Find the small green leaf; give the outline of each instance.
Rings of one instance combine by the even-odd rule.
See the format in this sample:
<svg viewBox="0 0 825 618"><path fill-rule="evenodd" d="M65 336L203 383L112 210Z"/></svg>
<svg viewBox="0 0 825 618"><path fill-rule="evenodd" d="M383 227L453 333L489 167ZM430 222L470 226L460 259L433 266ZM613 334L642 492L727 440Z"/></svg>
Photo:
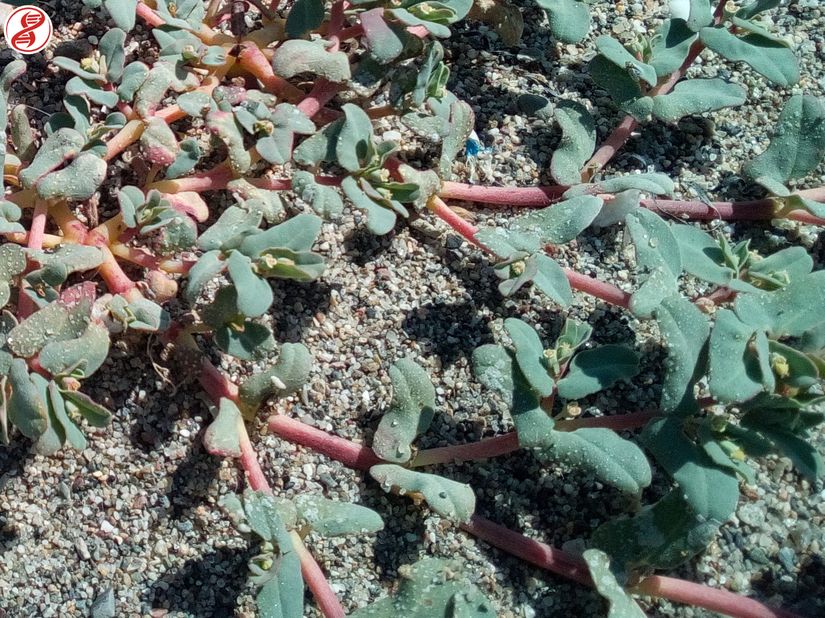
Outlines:
<svg viewBox="0 0 825 618"><path fill-rule="evenodd" d="M626 69L615 64L601 54L592 59L589 65L589 72L595 84L608 92L610 96L620 109L632 115L639 121L645 120L651 115L653 103L651 98L644 96L638 81Z"/></svg>
<svg viewBox="0 0 825 618"><path fill-rule="evenodd" d="M675 122L683 117L721 109L727 107L735 107L744 104L748 92L741 86L729 83L719 78L711 79L690 79L679 82L669 94L653 96L653 115L664 122Z"/></svg>
<svg viewBox="0 0 825 618"><path fill-rule="evenodd" d="M697 278L719 285L728 285L736 277L737 272L725 263L725 256L718 242L711 236L696 226L681 224L671 224L671 230L679 245L684 270Z"/></svg>
<svg viewBox="0 0 825 618"><path fill-rule="evenodd" d="M667 494L655 504L646 506L636 516L608 521L595 530L590 543L610 555L613 560L613 571L626 575L640 566L661 569L671 569L685 562L708 546L715 537L719 524L699 517L685 500L678 487Z"/></svg>
<svg viewBox="0 0 825 618"><path fill-rule="evenodd" d="M377 532L384 528L384 523L380 515L371 509L359 505L339 502L315 495L304 494L298 495L294 501L297 511L298 520L306 524L321 536L326 537L333 537L353 535L361 535Z"/></svg>
<svg viewBox="0 0 825 618"><path fill-rule="evenodd" d="M282 345L277 362L261 371L254 374L245 379L239 386L239 396L245 410L257 410L258 406L267 398L271 396L283 397L299 389L308 381L312 360L309 352L303 344L286 343Z"/></svg>
<svg viewBox="0 0 825 618"><path fill-rule="evenodd" d="M710 0L670 0L671 11L674 18L679 18L684 20L689 28L695 32L710 24L713 18L713 11Z"/></svg>
<svg viewBox="0 0 825 618"><path fill-rule="evenodd" d="M317 216L310 214L299 214L278 225L272 227L262 232L247 236L239 247L240 252L253 259L257 259L269 249L286 249L296 252L308 252L316 241L321 229L321 221Z"/></svg>
<svg viewBox="0 0 825 618"><path fill-rule="evenodd" d="M734 475L715 466L705 453L687 438L683 430L681 421L674 418L652 420L641 433L641 440L657 461L677 483L687 502L698 516L718 526L726 521L735 510L739 495L737 479Z"/></svg>
<svg viewBox="0 0 825 618"><path fill-rule="evenodd" d="M586 37L589 31L591 18L587 4L578 0L536 0L537 4L547 12L550 31L555 38L564 43L578 43Z"/></svg>
<svg viewBox="0 0 825 618"><path fill-rule="evenodd" d="M208 426L204 435L204 445L209 453L217 456L237 458L241 456L240 437L240 428L243 421L239 408L229 399L221 398L218 410L212 423Z"/></svg>
<svg viewBox="0 0 825 618"><path fill-rule="evenodd" d="M36 355L46 344L61 341L65 341L79 337L86 329L89 323L89 316L91 309L91 300L85 297L75 305L70 305L59 300L51 303L24 320L9 333L6 343L11 350L17 355L26 358Z"/></svg>
<svg viewBox="0 0 825 618"><path fill-rule="evenodd" d="M601 210L603 203L602 199L596 196L583 195L568 199L540 210L534 211L511 220L510 225L510 230L516 232L537 237L540 244L564 244L576 238L582 231L588 227Z"/></svg>
<svg viewBox="0 0 825 618"><path fill-rule="evenodd" d="M617 40L609 36L605 35L599 37L596 41L596 46L600 54L618 67L624 70L630 70L634 78L643 80L650 86L655 86L657 83L657 75L655 69L651 66L640 61L632 54Z"/></svg>
<svg viewBox="0 0 825 618"><path fill-rule="evenodd" d="M807 95L795 95L790 98L783 109L775 132L767 149L743 167L743 171L748 177L764 185L766 180L784 185L790 180L804 177L813 171L825 156L825 99Z"/></svg>
<svg viewBox="0 0 825 618"><path fill-rule="evenodd" d="M136 10L139 0L102 0L103 5L117 26L127 32L131 32L135 25L136 19Z"/></svg>
<svg viewBox="0 0 825 618"><path fill-rule="evenodd" d="M54 376L62 375L67 373L84 378L89 377L99 369L105 361L109 354L110 339L108 329L103 325L91 322L85 332L78 338L66 341L47 343L40 352L39 359L41 366Z"/></svg>
<svg viewBox="0 0 825 618"><path fill-rule="evenodd" d="M594 584L599 594L609 602L609 610L606 618L645 618L646 614L641 609L628 592L624 590L617 580L610 568L610 559L608 555L597 549L588 549L582 554L587 565Z"/></svg>
<svg viewBox="0 0 825 618"><path fill-rule="evenodd" d="M757 426L758 430L761 435L772 443L775 449L791 459L797 471L810 481L815 482L825 476L825 463L814 445L808 441L788 431L777 428L770 428L763 426Z"/></svg>
<svg viewBox="0 0 825 618"><path fill-rule="evenodd" d="M460 522L467 521L472 515L475 510L475 496L470 486L436 475L417 472L392 464L380 464L371 467L369 471L371 476L380 483L383 489L388 492L395 490L403 494L421 494L427 502L431 509L443 517Z"/></svg>
<svg viewBox="0 0 825 618"><path fill-rule="evenodd" d="M237 251L232 251L227 262L229 275L235 284L238 292L238 308L242 314L248 317L257 317L264 314L270 307L274 299L272 289L267 281L259 277L253 269L250 258Z"/></svg>
<svg viewBox="0 0 825 618"><path fill-rule="evenodd" d="M397 218L396 213L371 199L359 185L357 180L352 176L348 176L342 182L341 187L348 199L358 208L365 211L367 216L367 227L373 234L380 235L388 234L394 228Z"/></svg>
<svg viewBox="0 0 825 618"><path fill-rule="evenodd" d="M73 77L66 83L65 92L68 95L84 96L93 103L111 108L116 106L119 99L117 94L113 91L105 90L99 86L96 82L85 80L78 77Z"/></svg>
<svg viewBox="0 0 825 618"><path fill-rule="evenodd" d="M734 313L726 309L720 309L716 315L716 321L710 337L709 358L709 387L712 395L720 401L732 403L746 401L763 390L763 375L758 358L750 346L757 330L739 320Z"/></svg>
<svg viewBox="0 0 825 618"><path fill-rule="evenodd" d="M637 209L628 215L626 221L633 241L636 254L637 270L641 284L638 290L633 294L630 307L634 314L644 317L650 315L663 300L677 292L677 280L682 271L682 260L679 245L669 226L657 214L645 209Z"/></svg>
<svg viewBox="0 0 825 618"><path fill-rule="evenodd" d="M123 75L125 64L125 49L126 33L119 28L114 28L107 31L99 40L99 50L103 59L105 59L106 73L106 79L111 83L117 83Z"/></svg>
<svg viewBox="0 0 825 618"><path fill-rule="evenodd" d="M404 40L402 32L388 24L384 17L384 8L375 8L363 12L359 15L361 24L364 30L364 36L372 56L381 64L389 63L400 55L404 49Z"/></svg>
<svg viewBox="0 0 825 618"><path fill-rule="evenodd" d="M780 0L755 0L747 4L741 8L736 12L736 17L743 19L750 19L756 16L761 12L775 8L780 5Z"/></svg>
<svg viewBox="0 0 825 618"><path fill-rule="evenodd" d="M232 113L216 110L208 113L206 117L206 123L209 129L227 146L230 164L236 174L242 175L249 171L252 164L251 155L245 147L242 128Z"/></svg>
<svg viewBox="0 0 825 618"><path fill-rule="evenodd" d="M192 268L189 272L185 296L188 303L194 304L197 300L206 284L226 268L226 263L222 260L220 251L217 248L204 254Z"/></svg>
<svg viewBox="0 0 825 618"><path fill-rule="evenodd" d="M584 106L573 101L564 100L558 103L554 111L554 116L562 131L561 142L554 152L551 161L551 172L555 180L560 184L578 184L581 180L582 169L592 155L595 148L596 138L595 125L593 119Z"/></svg>
<svg viewBox="0 0 825 618"><path fill-rule="evenodd" d="M368 606L351 613L351 618L433 618L443 616L451 616L457 618L492 618L496 613L492 605L482 594L477 587L461 576L461 566L460 562L427 557L412 565L404 565L399 568L400 582L393 596L382 598Z"/></svg>
<svg viewBox="0 0 825 618"><path fill-rule="evenodd" d="M680 296L674 296L663 301L653 314L667 347L668 355L665 365L665 374L662 386L661 407L664 412L673 412L679 410L689 410L695 400L694 388L698 373L702 373L704 363L700 361L705 353L706 344L710 331L709 321L693 303Z"/></svg>
<svg viewBox="0 0 825 618"><path fill-rule="evenodd" d="M373 129L371 119L360 107L352 104L345 104L343 108L345 120L340 132L336 150L337 161L345 169L351 172L358 172L374 157L374 148L372 143L373 135Z"/></svg>
<svg viewBox="0 0 825 618"><path fill-rule="evenodd" d="M790 86L799 81L799 71L797 61L792 51L785 45L760 34L752 33L739 37L732 33L726 28L705 27L700 32L700 39L707 47L731 61L747 63L755 70L772 82L780 86Z"/></svg>
<svg viewBox="0 0 825 618"><path fill-rule="evenodd" d="M426 371L410 359L400 359L389 370L393 391L391 406L383 416L373 440L373 449L380 458L397 463L404 463L412 457L411 443L428 429L434 416L435 400L435 390Z"/></svg>
<svg viewBox="0 0 825 618"><path fill-rule="evenodd" d="M287 79L303 73L308 73L320 76L337 83L345 82L351 77L349 61L347 54L341 51L330 51L326 49L324 40L310 41L298 39L292 39L283 42L275 51L272 61L275 74Z"/></svg>
<svg viewBox="0 0 825 618"><path fill-rule="evenodd" d="M473 352L473 365L476 378L483 384L500 395L508 406L512 406L514 389L513 370L513 359L511 354L502 346L494 344L486 344L476 348Z"/></svg>
<svg viewBox="0 0 825 618"><path fill-rule="evenodd" d="M180 146L174 133L163 119L156 117L145 120L146 127L140 137L141 150L146 159L153 164L168 166L175 162L180 152Z"/></svg>
<svg viewBox="0 0 825 618"><path fill-rule="evenodd" d="M583 428L570 432L554 431L549 434L544 444L538 447L535 452L538 459L547 462L564 462L574 469L582 469L593 475L596 479L629 494L638 494L651 483L652 473L647 460L641 449L632 442L624 439L610 429L598 428Z"/></svg>
<svg viewBox="0 0 825 618"><path fill-rule="evenodd" d="M30 377L25 359L15 358L11 364L9 372L9 380L12 390L11 396L8 401L8 420L19 429L22 434L33 440L37 439L49 429L49 422L47 404Z"/></svg>
<svg viewBox="0 0 825 618"><path fill-rule="evenodd" d="M111 422L112 415L110 411L103 406L95 402L87 395L79 391L65 390L62 391L64 399L69 410L75 411L83 417L91 426L100 428L108 426Z"/></svg>
<svg viewBox="0 0 825 618"><path fill-rule="evenodd" d="M530 257L528 261L533 261L536 265L536 273L533 278L533 285L558 304L564 307L570 305L573 299L572 290L568 279L562 267L554 260L543 254L536 254Z"/></svg>
<svg viewBox="0 0 825 618"><path fill-rule="evenodd" d="M582 398L610 387L620 380L628 380L637 374L639 370L639 355L629 347L621 345L611 344L584 351L576 355L571 362L567 374L557 384L558 395L564 398L573 400Z"/></svg>
<svg viewBox="0 0 825 618"><path fill-rule="evenodd" d="M781 336L801 336L807 331L815 327L822 322L822 308L825 304L825 271L820 270L794 279L783 288L772 292L763 291L739 295L733 308L742 321L756 328L767 331L777 338Z"/></svg>
<svg viewBox="0 0 825 618"><path fill-rule="evenodd" d="M293 39L298 39L303 37L306 33L319 27L324 19L324 4L323 0L296 0L289 12L285 26L287 35Z"/></svg>
<svg viewBox="0 0 825 618"><path fill-rule="evenodd" d="M554 421L542 408L535 393L519 369L511 352L498 345L488 344L476 348L473 353L474 372L478 380L487 387L499 393L509 407L521 446L527 448L545 444L549 433L553 430Z"/></svg>
<svg viewBox="0 0 825 618"><path fill-rule="evenodd" d="M508 318L505 322L505 327L513 342L515 349L515 358L522 373L536 393L542 397L548 397L554 392L554 382L549 373L544 356L544 347L536 331L529 325L521 320L514 318Z"/></svg>
<svg viewBox="0 0 825 618"><path fill-rule="evenodd" d="M651 41L651 57L648 63L655 68L658 78L668 76L680 68L686 59L693 44L698 39L698 34L691 30L683 19L666 19L659 28Z"/></svg>
<svg viewBox="0 0 825 618"><path fill-rule="evenodd" d="M239 324L232 323L219 326L214 330L215 342L221 350L241 360L254 360L265 356L276 349L276 344L272 332L264 325L253 322L248 319Z"/></svg>
<svg viewBox="0 0 825 618"><path fill-rule="evenodd" d="M596 228L602 228L617 224L625 220L627 216L641 206L641 192L637 189L628 189L617 194L605 201L601 211L593 221L591 225Z"/></svg>
<svg viewBox="0 0 825 618"><path fill-rule="evenodd" d="M452 166L459 152L463 151L475 125L475 115L471 106L465 102L456 99L450 103L449 112L448 131L442 142L442 149L439 161L439 171L442 178L449 180L452 175Z"/></svg>
<svg viewBox="0 0 825 618"><path fill-rule="evenodd" d="M78 451L86 450L87 444L86 438L74 422L69 418L63 397L57 385L53 380L48 383L48 398L52 413L52 418L59 423L62 429L65 440L73 448Z"/></svg>

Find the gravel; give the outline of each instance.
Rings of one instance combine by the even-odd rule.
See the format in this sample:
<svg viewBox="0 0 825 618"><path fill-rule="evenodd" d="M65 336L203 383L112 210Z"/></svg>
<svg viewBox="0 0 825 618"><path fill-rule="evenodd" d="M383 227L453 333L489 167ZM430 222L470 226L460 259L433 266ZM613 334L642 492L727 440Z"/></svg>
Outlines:
<svg viewBox="0 0 825 618"><path fill-rule="evenodd" d="M87 391L114 410L114 424L105 430L89 430L89 449L45 458L30 454L21 440L0 452L0 617L103 616L251 616L255 614L245 566L255 549L216 505L223 494L244 488L235 464L207 455L201 437L211 415L201 393L190 383L171 385L154 371L161 349L152 339L133 337L117 343L104 368L88 382ZM491 266L483 256L427 217L380 239L366 233L357 214L325 227L318 246L331 266L321 282L309 285L278 284L271 319L278 341L303 341L316 359L310 382L302 394L274 403L278 410L322 429L366 444L390 398L388 364L406 355L429 369L437 387L438 416L420 443L424 448L474 440L510 429L503 406L473 379L468 358L474 348L499 337L505 317L518 316L536 325L545 340L554 337L567 316L590 322L600 343L626 342L643 352L643 371L631 382L582 401L586 412L607 414L648 408L657 401L663 345L650 325L582 295L564 312L529 290L502 300ZM372 506L386 519L387 528L373 537L324 540L310 536L309 545L347 609L359 608L387 592L401 565L428 555L463 558L467 571L506 617L603 615L605 605L594 593L551 576L470 538L437 516L403 498L387 495L362 475L260 430L252 435L271 485L286 497L311 492ZM578 46L556 44L547 37L541 10L522 2L527 27L520 47L503 48L494 32L474 22L459 27L446 45L453 70L451 88L474 106L483 151L476 160L456 162L458 177L509 185L549 182L545 170L560 135L550 121L522 115L516 101L523 94L591 100L597 114L599 138L605 137L620 116L605 97L593 90L583 66L594 37ZM737 176L740 165L763 149L784 100L793 92L825 92L825 14L817 1L804 0L776 12L775 23L798 45L804 79L790 91L772 87L749 70L705 56L691 75L724 76L749 87L746 106L670 125L653 124L630 142L607 171L656 170L673 175L683 196L703 190L721 198L747 198L755 193ZM706 552L674 574L753 596L812 616L823 614L825 490L798 477L785 457L770 457L754 465L757 483L743 488L739 508ZM575 544L600 523L634 508L625 498L574 470L542 466L527 453L485 462L437 467L436 471L475 487L481 514L556 546ZM559 254L565 264L632 290L632 257L621 230L585 234ZM627 38L666 15L665 2L594 2L595 31ZM823 241L809 228L732 225L721 228L735 238L751 237L756 246L774 249L803 242L823 268ZM46 66L34 64L28 87L19 87L31 105L50 113L57 110L60 83ZM73 0L52 13L61 40L99 35L101 30ZM647 608L651 616L708 616L700 610L658 601ZM477 223L505 220L499 211L479 211ZM665 488L660 476L642 500L651 502ZM824 167L801 184L812 187L825 182ZM416 145L410 156L426 157L426 145ZM307 615L318 615L308 595Z"/></svg>

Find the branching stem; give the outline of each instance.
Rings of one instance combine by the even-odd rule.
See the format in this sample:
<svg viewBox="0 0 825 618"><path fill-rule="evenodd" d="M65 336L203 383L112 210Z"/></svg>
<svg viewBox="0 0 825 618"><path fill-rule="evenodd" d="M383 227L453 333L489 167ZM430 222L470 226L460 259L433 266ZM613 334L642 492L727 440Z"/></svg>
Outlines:
<svg viewBox="0 0 825 618"><path fill-rule="evenodd" d="M580 558L530 538L475 514L469 521L460 525L462 529L500 549L535 565L583 585L592 586L592 581L586 566ZM640 594L659 597L700 607L737 618L799 618L793 613L769 607L755 600L726 591L673 578L657 576L642 580L636 589ZM317 451L339 461L352 468L365 471L381 461L371 449L325 432L284 416L277 415L270 418L270 429L284 438Z"/></svg>

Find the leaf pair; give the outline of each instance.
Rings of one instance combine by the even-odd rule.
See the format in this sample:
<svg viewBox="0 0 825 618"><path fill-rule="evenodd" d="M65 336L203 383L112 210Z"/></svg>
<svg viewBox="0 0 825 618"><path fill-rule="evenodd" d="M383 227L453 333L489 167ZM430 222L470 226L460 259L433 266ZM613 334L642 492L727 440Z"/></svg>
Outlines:
<svg viewBox="0 0 825 618"><path fill-rule="evenodd" d="M256 599L260 615L299 618L303 615L304 584L301 569L301 552L307 550L301 546L301 538L295 531L298 526L308 527L323 536L339 536L377 532L383 528L383 522L377 513L360 505L340 503L317 496L304 495L293 501L277 498L264 493L246 490L242 501L234 494L225 495L221 502L241 531L250 531L263 540L262 553L249 560L251 580L259 589Z"/></svg>
<svg viewBox="0 0 825 618"><path fill-rule="evenodd" d="M197 245L206 252L190 272L186 295L189 302L195 302L208 281L226 270L234 285L236 310L233 315L241 315L252 318L263 315L272 304L274 297L267 278L277 278L310 281L320 276L324 269L323 257L310 251L320 231L321 220L314 215L302 214L266 230L258 228L264 216L259 204L246 203L251 209L233 205L224 211L216 223L201 235Z"/></svg>
<svg viewBox="0 0 825 618"><path fill-rule="evenodd" d="M582 397L602 389L620 379L630 377L638 371L638 356L622 346L605 346L574 355L575 350L589 338L589 330L576 324L566 326L554 349L546 352L534 330L519 320L511 319L505 323L515 346L515 353L497 345L482 346L474 352L473 359L476 376L482 383L498 392L509 406L521 447L533 448L537 457L545 461L562 461L578 468L585 468L600 480L630 493L637 493L650 483L650 469L639 448L607 429L581 429L571 432L555 431L553 420L542 407L541 400L556 392L565 397ZM566 371L566 375L554 383L554 377L560 377Z"/></svg>

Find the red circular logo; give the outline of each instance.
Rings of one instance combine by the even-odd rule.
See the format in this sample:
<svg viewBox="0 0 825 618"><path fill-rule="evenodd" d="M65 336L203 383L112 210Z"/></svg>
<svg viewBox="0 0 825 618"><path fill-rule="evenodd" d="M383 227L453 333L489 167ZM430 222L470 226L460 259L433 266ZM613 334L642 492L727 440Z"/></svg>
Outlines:
<svg viewBox="0 0 825 618"><path fill-rule="evenodd" d="M16 9L8 15L4 26L5 37L9 46L16 51L23 54L33 54L39 52L45 48L51 39L53 31L52 23L48 15L41 9L35 6L27 5Z"/></svg>

